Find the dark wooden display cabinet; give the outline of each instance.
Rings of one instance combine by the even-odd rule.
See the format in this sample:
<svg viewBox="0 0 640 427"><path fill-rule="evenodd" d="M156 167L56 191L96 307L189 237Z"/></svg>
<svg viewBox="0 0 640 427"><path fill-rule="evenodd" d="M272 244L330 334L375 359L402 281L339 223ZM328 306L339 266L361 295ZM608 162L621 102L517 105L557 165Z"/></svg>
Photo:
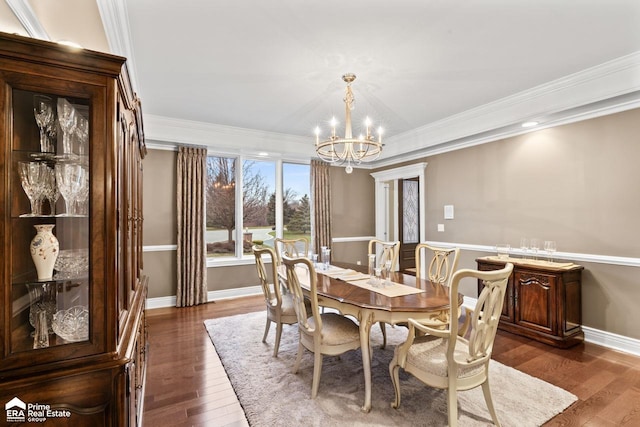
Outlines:
<svg viewBox="0 0 640 427"><path fill-rule="evenodd" d="M147 347L144 311L148 280L141 274L142 193L142 160L146 152L139 101L131 89L124 58L0 32L0 242L2 246L0 302L0 401L8 424L37 423L71 426L131 426L141 424Z"/></svg>
<svg viewBox="0 0 640 427"><path fill-rule="evenodd" d="M509 258L515 267L509 280L499 327L503 330L521 335L555 346L565 348L580 343L585 339L581 326L581 276L583 267L572 263L556 263ZM487 271L502 269L506 261L493 257L476 258L478 270ZM483 287L482 282L478 282L478 295Z"/></svg>

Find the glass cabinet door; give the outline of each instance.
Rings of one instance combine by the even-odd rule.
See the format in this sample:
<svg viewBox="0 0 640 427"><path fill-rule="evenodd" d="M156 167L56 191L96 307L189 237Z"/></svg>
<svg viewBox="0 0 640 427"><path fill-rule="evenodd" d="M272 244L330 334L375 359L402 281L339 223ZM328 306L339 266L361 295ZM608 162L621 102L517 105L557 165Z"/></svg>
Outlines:
<svg viewBox="0 0 640 427"><path fill-rule="evenodd" d="M10 353L36 351L88 341L91 322L90 291L90 212L89 205L91 166L89 160L91 125L91 111L89 99L65 97L50 93L12 88L11 93L12 119L11 162L9 180L11 214L10 241L10 269L11 285L9 302L11 337Z"/></svg>

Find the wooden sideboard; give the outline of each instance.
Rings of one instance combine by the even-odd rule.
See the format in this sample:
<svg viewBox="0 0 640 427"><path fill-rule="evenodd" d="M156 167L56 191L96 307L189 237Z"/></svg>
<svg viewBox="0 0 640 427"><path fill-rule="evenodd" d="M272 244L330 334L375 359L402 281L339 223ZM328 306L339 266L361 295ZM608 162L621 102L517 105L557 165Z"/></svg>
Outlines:
<svg viewBox="0 0 640 427"><path fill-rule="evenodd" d="M500 269L508 262L514 263L514 269L509 281L499 327L502 330L525 336L538 341L558 347L565 348L578 344L584 340L584 334L581 327L581 278L583 267L572 263L560 263L512 258L502 259L492 256L475 259L479 270L488 271ZM482 290L483 284L479 280L478 293Z"/></svg>

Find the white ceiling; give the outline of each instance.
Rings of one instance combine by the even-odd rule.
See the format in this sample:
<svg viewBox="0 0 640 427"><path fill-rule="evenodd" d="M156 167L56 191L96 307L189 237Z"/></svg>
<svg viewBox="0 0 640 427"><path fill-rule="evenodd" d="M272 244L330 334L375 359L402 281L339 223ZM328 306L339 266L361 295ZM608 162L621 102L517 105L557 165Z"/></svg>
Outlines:
<svg viewBox="0 0 640 427"><path fill-rule="evenodd" d="M54 8L49 0L4 0L15 9L31 5L34 20L42 24L51 40L71 39L75 33L86 48L110 51L128 56L135 85L142 102L148 139L208 143L231 149L246 128L252 144L276 151L311 151L314 126L325 127L333 114L344 122L344 85L340 76L350 71L358 76L352 87L356 98L354 128L368 115L385 129L386 146L383 157L400 159L404 154L517 133L514 126L527 119L538 119L545 126L599 112L640 106L640 0L487 0L481 1L445 0L325 0L316 2L295 0L182 0L178 1L156 0L58 0ZM0 30L14 32L16 25L5 3L0 2ZM291 143L277 145L278 139Z"/></svg>

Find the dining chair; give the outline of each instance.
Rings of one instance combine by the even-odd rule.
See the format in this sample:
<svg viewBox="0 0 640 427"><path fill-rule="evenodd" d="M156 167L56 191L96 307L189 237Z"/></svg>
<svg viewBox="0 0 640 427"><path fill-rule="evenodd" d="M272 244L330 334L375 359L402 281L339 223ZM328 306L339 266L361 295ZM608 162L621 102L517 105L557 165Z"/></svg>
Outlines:
<svg viewBox="0 0 640 427"><path fill-rule="evenodd" d="M377 239L371 239L368 244L368 255L376 254L377 259L376 266L382 266L389 260L392 262L391 267L391 271L395 271L398 263L400 250L400 241L384 241Z"/></svg>
<svg viewBox="0 0 640 427"><path fill-rule="evenodd" d="M282 255L286 255L292 257L305 257L308 255L309 247L309 240L305 238L290 239L276 238L274 240L274 246L278 259L278 265L282 265Z"/></svg>
<svg viewBox="0 0 640 427"><path fill-rule="evenodd" d="M254 245L252 248L255 259L256 267L265 300L267 312L267 318L262 342L265 342L272 322L276 324L276 337L273 356L277 358L281 337L283 324L294 324L299 321L294 310L292 296L288 293L283 293L281 287L277 270L277 257L275 252L272 248L266 247L258 247ZM270 263L270 274L268 271L265 262L265 257Z"/></svg>
<svg viewBox="0 0 640 427"><path fill-rule="evenodd" d="M426 266L426 274L429 281L436 283L440 283L445 285L449 285L450 278L457 267L460 250L459 248L444 248L432 246L426 243L420 243L416 245L415 253L416 269L416 277L421 278L424 269ZM428 259L428 267L426 264Z"/></svg>
<svg viewBox="0 0 640 427"><path fill-rule="evenodd" d="M360 340L359 327L354 321L340 314L331 312L321 313L318 305L317 286L317 275L312 262L306 258L293 258L283 255L283 263L286 268L286 284L293 298L294 308L298 320L299 336L299 343L297 356L293 372L297 374L305 347L314 354L314 363L311 398L315 398L317 396L321 374L323 355L339 355L351 350L360 349ZM305 296L300 278L308 290L308 298L310 302L310 312L305 303Z"/></svg>
<svg viewBox="0 0 640 427"><path fill-rule="evenodd" d="M376 265L381 266L385 265L386 261L391 261L391 271L395 271L398 263L400 251L400 241L384 241L377 239L371 239L368 244L368 255L376 254ZM386 334L386 324L382 322L378 322L383 336L383 342L381 346L383 350L386 346L387 339Z"/></svg>
<svg viewBox="0 0 640 427"><path fill-rule="evenodd" d="M459 283L466 278L482 280L484 287L478 298L476 306L471 314L469 339L459 336L458 329L458 322L451 322L443 329L431 328L412 319L408 321L409 331L407 340L396 348L389 369L395 392L395 399L391 407L398 408L401 402L399 370L401 368L429 386L447 390L447 402L449 426L457 426L457 392L481 386L488 409L495 425L500 426L493 404L489 382L489 366L494 341L504 301L504 297L509 277L514 265L508 262L502 270L482 271L466 269L458 270L452 275L449 292L450 298L450 307L457 307ZM417 330L423 333L416 335Z"/></svg>

